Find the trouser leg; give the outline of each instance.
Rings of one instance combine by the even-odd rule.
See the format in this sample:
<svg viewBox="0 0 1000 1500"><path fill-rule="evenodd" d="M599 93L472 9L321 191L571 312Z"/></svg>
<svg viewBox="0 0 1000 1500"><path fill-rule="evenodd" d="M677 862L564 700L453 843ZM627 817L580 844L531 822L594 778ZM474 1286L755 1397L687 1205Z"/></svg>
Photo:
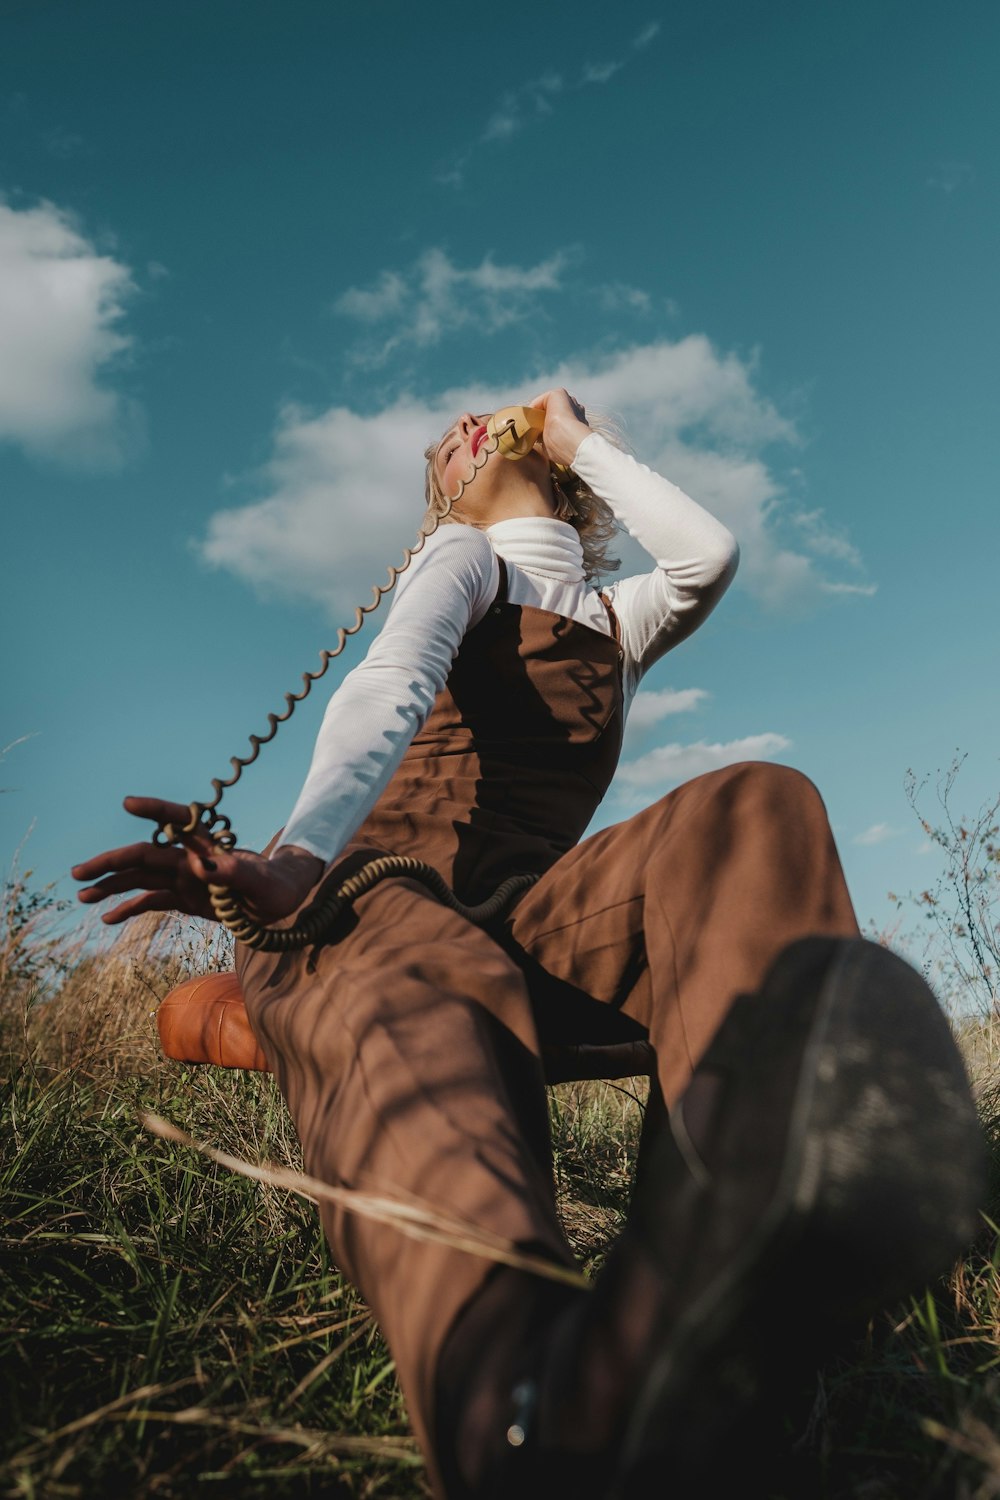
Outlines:
<svg viewBox="0 0 1000 1500"><path fill-rule="evenodd" d="M562 1265L573 1261L555 1213L545 1093L527 990L517 967L486 934L432 900L423 889L392 881L358 902L356 929L340 944L320 949L310 974L307 953L281 955L240 954L241 977L253 1026L279 1081L301 1140L307 1172L324 1181L421 1202ZM434 1386L441 1344L463 1306L471 1302L495 1272L495 1264L459 1249L418 1241L355 1214L323 1204L321 1214L336 1262L369 1302L390 1346L415 1430L433 1467ZM523 1278L542 1315L549 1299L562 1306L564 1294L552 1283Z"/></svg>
<svg viewBox="0 0 1000 1500"><path fill-rule="evenodd" d="M697 779L626 822L596 834L561 859L519 903L508 926L509 949L528 978L546 1039L574 1041L574 1008L585 1025L594 1025L594 999L647 1031L656 1048L659 1075L644 1129L640 1165L652 1154L666 1119L661 1094L671 1106L686 1091L694 1069L737 997L758 987L779 951L807 934L854 936L858 930L822 802L809 781L791 770L749 763ZM616 1431L648 1337L649 1310L660 1294L660 1268L633 1245L585 1306L550 1324L547 1386L561 1395L549 1412L549 1429L566 1457L576 1449L583 1488L600 1474L600 1455ZM494 1388L491 1407L480 1351L499 1340L511 1314L497 1295L470 1305L444 1349L452 1390L477 1389L480 1407L464 1419L465 1474L484 1486L511 1409L510 1394ZM605 1024L598 1039L608 1041L614 1032Z"/></svg>
<svg viewBox="0 0 1000 1500"><path fill-rule="evenodd" d="M526 979L529 961L565 985L619 1010L647 1029L656 1047L664 1095L676 1100L737 993L753 988L781 947L806 933L849 934L857 929L821 802L805 778L768 766L743 766L698 779L626 823L598 834L563 858L521 902L510 925L513 950L524 958L524 972L487 937L401 881L382 887L358 904L359 925L342 944L320 950L312 975L304 956L241 955L248 1010L290 1107L310 1172L326 1181L418 1198L561 1263L572 1261L555 1215L537 1037ZM335 1258L370 1302L392 1349L415 1429L433 1466L438 1398L458 1427L466 1388L482 1403L472 1434L485 1434L504 1401L496 1394L517 1366L518 1350L566 1305L563 1294L454 1250L419 1244L353 1215L322 1210Z"/></svg>
<svg viewBox="0 0 1000 1500"><path fill-rule="evenodd" d="M755 991L779 951L806 935L857 936L858 928L823 803L813 785L796 771L763 763L745 763L697 778L625 822L595 834L564 856L520 902L510 924L511 941L528 965L615 1008L647 1028L657 1054L660 1085L668 1105L676 1101L737 995Z"/></svg>

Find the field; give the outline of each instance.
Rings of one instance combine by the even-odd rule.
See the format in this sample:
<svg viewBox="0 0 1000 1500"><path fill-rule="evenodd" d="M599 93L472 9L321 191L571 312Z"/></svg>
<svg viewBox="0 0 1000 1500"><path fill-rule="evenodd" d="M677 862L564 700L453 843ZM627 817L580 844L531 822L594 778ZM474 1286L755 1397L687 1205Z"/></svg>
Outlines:
<svg viewBox="0 0 1000 1500"><path fill-rule="evenodd" d="M163 928L143 918L125 938L99 952L46 947L43 903L8 921L0 1012L2 1259L0 1267L0 1374L5 1417L0 1455L0 1496L179 1496L426 1496L430 1492L406 1423L389 1356L364 1306L330 1263L312 1204L280 1188L247 1180L190 1148L151 1135L142 1118L153 1111L202 1141L249 1162L299 1167L295 1136L270 1078L166 1063L158 1053L153 1016L158 999L186 972L225 965L226 956L195 924ZM1000 1181L997 1076L1000 1034L982 1020L962 1028L993 1156L993 1181L978 1242L947 1279L873 1320L864 1337L814 1378L795 1410L783 1416L794 1462L753 1487L780 1500L909 1500L1000 1496ZM550 1095L561 1212L583 1266L593 1271L623 1220L642 1111L640 1086L562 1085ZM784 1311L808 1320L807 1306Z"/></svg>

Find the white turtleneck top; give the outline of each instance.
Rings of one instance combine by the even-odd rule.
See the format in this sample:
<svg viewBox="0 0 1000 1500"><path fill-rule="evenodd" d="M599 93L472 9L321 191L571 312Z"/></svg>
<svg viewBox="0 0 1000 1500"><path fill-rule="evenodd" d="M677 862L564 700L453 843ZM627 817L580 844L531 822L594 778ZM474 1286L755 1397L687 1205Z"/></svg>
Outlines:
<svg viewBox="0 0 1000 1500"><path fill-rule="evenodd" d="M569 617L608 635L612 627L598 592L584 580L581 543L574 527L553 518L525 517L501 522L481 531L460 523L440 527L399 578L388 618L362 663L347 675L329 702L306 781L280 838L328 861L335 859L376 803L444 685L465 633L484 617L499 588L498 555L504 557L508 575L508 601ZM654 571L616 581L604 589L620 624L626 711L645 670L704 621L734 575L739 550L729 530L675 486L593 433L581 442L572 467L611 507L618 521L656 561Z"/></svg>

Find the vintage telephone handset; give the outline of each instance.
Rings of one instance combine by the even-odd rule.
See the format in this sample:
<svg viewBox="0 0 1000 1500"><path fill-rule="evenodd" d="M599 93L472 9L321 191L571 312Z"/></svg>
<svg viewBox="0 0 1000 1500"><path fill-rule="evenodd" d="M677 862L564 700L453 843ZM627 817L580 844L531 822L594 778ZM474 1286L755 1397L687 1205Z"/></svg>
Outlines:
<svg viewBox="0 0 1000 1500"><path fill-rule="evenodd" d="M371 603L357 606L353 625L338 628L336 648L321 650L318 670L303 673L300 692L285 694L285 712L268 714L268 733L250 736L250 755L231 758L232 776L211 781L215 796L207 803L189 803L189 822L180 826L168 822L160 825L153 834L154 844L182 843L182 836L199 830L208 833L223 850L235 848L237 839L229 818L217 810L225 791L238 782L244 769L257 759L261 746L274 739L279 724L289 720L297 704L308 696L314 683L324 676L331 662L344 651L348 638L359 632L367 615L374 612L419 551L447 517L494 451L505 458L518 461L532 451L543 431L545 414L541 408L509 406L495 412L487 421L487 437L473 459L473 473L460 482L457 494L447 498L447 510L425 522L413 547L405 548L400 566L389 566L387 584L373 586ZM324 936L347 906L386 877L399 874L422 881L439 900L482 926L501 914L515 895L532 885L538 876L516 875L505 880L490 899L472 908L457 899L439 872L425 862L406 856L386 856L370 861L351 878L338 884L324 882L309 909L293 926L284 929L268 928L255 921L228 887L210 883L209 894L215 917L246 945L264 951L289 951L317 942Z"/></svg>

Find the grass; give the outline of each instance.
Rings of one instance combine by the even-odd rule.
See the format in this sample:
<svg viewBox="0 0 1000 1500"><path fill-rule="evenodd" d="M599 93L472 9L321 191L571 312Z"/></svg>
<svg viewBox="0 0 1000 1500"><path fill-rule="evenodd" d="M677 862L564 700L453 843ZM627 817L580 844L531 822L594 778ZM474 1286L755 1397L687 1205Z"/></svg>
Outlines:
<svg viewBox="0 0 1000 1500"><path fill-rule="evenodd" d="M103 952L63 956L63 974L43 1003L37 970L26 975L15 954L0 965L0 1087L4 1120L0 1144L0 1390L5 1418L0 1446L0 1495L26 1500L52 1496L384 1496L399 1500L429 1495L422 1463L410 1437L389 1355L363 1304L330 1262L313 1207L285 1191L249 1181L182 1146L151 1136L139 1121L149 1110L235 1156L301 1169L298 1148L283 1105L270 1078L170 1065L159 1056L152 1016L156 1001L183 973L227 962L196 927L145 925ZM988 1500L1000 1491L1000 1237L986 1221L977 1245L946 1280L873 1321L861 1342L819 1374L786 1424L798 1455L795 1476L775 1482L775 1500L797 1493L812 1500ZM641 1119L642 1093L628 1085L586 1084L551 1091L560 1207L571 1243L587 1270L595 1270L623 1221ZM987 1077L981 1099L995 1166L989 1206L995 1222L1000 1194L1000 1105ZM978 1026L970 1037L970 1053L994 1063L997 1038ZM808 1305L787 1311L808 1320ZM33 936L20 930L21 954Z"/></svg>

